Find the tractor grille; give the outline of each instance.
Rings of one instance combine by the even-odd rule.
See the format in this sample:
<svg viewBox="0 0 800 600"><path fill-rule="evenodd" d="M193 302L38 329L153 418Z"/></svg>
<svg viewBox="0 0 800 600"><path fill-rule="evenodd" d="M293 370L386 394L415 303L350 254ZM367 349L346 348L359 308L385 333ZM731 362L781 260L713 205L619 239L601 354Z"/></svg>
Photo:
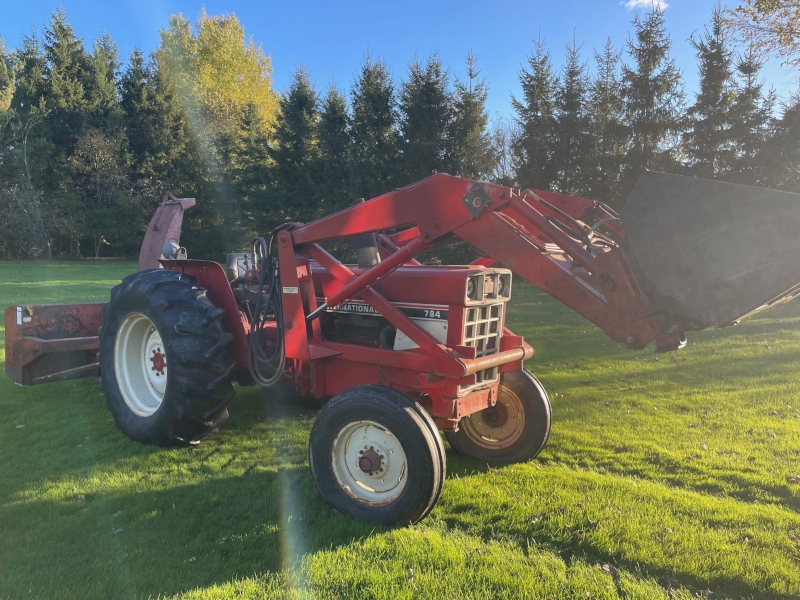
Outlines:
<svg viewBox="0 0 800 600"><path fill-rule="evenodd" d="M466 314L464 334L464 346L476 347L476 357L487 356L498 352L502 333L503 302L480 306L474 306L466 308ZM498 376L498 367L493 367L476 373L476 385L496 380Z"/></svg>

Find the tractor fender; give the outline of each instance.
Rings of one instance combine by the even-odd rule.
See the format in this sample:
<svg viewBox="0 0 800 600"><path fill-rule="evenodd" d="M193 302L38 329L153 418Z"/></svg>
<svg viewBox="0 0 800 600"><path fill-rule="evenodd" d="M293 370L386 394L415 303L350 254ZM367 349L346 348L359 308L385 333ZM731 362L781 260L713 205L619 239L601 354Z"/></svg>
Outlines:
<svg viewBox="0 0 800 600"><path fill-rule="evenodd" d="M239 367L248 369L247 335L249 331L249 323L239 309L229 282L221 265L213 261L195 260L167 260L163 259L158 262L165 268L184 274L190 275L196 278L199 286L206 289L208 297L214 305L224 311L222 322L225 328L233 337L233 349L234 359Z"/></svg>

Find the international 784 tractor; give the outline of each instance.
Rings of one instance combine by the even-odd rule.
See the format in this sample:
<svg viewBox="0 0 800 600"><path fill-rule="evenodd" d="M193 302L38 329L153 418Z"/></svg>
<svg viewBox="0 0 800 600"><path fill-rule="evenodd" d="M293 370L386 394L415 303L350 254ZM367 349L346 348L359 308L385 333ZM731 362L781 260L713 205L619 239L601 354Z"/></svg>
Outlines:
<svg viewBox="0 0 800 600"><path fill-rule="evenodd" d="M508 463L532 460L548 442L552 412L545 388L523 365L535 350L505 326L514 276L527 280L633 350L653 342L657 353L684 347L686 331L731 324L746 315L796 296L800 279L800 195L652 172L645 172L619 215L599 202L535 190L521 190L438 174L308 224L288 223L255 240L251 252L229 254L226 265L188 258L179 241L183 212L195 202L169 196L155 213L144 239L138 272L125 278L105 303L46 305L17 304L6 309L6 373L23 386L98 374L117 427L134 441L164 446L200 443L226 420L235 382L269 388L278 383L294 386L299 395L324 402L310 434L309 459L312 476L322 498L335 510L354 517L393 525L420 521L437 503L445 478L445 451L440 430L456 452L487 462ZM423 265L415 257L458 239L476 249L476 260L466 265ZM338 238L352 238L358 264L343 264L320 244Z"/></svg>

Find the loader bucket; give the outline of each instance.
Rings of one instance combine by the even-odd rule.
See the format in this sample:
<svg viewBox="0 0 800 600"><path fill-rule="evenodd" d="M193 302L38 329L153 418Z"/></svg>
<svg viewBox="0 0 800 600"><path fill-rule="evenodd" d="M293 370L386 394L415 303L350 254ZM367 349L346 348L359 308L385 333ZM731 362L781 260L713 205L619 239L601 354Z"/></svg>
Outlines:
<svg viewBox="0 0 800 600"><path fill-rule="evenodd" d="M729 324L746 315L797 294L800 285L800 195L766 189L656 172L645 172L638 181L621 213L627 241L626 254L642 289L659 309L684 320L690 329Z"/></svg>

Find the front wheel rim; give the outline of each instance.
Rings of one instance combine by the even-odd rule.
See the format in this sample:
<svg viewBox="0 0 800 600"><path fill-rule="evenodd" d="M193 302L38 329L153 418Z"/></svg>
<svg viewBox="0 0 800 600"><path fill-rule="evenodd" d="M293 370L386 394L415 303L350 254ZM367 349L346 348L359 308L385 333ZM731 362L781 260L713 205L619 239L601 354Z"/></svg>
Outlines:
<svg viewBox="0 0 800 600"><path fill-rule="evenodd" d="M331 449L331 457L334 476L340 488L351 498L362 504L370 506L383 506L395 501L402 493L406 486L408 478L407 458L402 446L395 436L386 428L372 420L360 420L348 423L341 428L334 438Z"/></svg>
<svg viewBox="0 0 800 600"><path fill-rule="evenodd" d="M498 397L496 405L470 415L461 421L460 427L471 441L480 447L491 450L504 450L514 445L521 438L525 424L525 412L523 403L515 391L501 384L498 390Z"/></svg>
<svg viewBox="0 0 800 600"><path fill-rule="evenodd" d="M168 373L165 348L158 330L149 318L140 313L132 313L125 318L120 325L116 336L114 350L114 369L120 392L126 404L135 415L142 417L149 417L156 413L163 402L168 379Z"/></svg>

